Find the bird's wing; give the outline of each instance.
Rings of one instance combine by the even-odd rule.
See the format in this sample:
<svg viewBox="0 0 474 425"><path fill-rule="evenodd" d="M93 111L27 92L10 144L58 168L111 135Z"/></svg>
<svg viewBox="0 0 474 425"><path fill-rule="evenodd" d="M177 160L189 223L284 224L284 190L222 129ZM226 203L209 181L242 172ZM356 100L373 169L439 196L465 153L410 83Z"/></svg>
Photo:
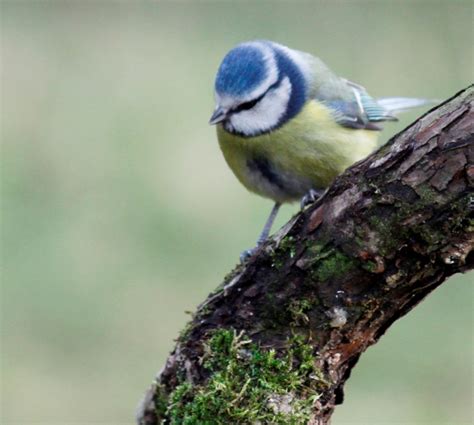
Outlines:
<svg viewBox="0 0 474 425"><path fill-rule="evenodd" d="M400 97L374 98L369 95L364 87L345 79L339 78L352 92L352 98L348 93L344 99L329 99L323 102L335 112L333 114L337 122L344 126L354 128L362 128L376 130L382 130L376 123L387 121L398 121L396 114L418 107L435 103L438 101L427 99Z"/></svg>
<svg viewBox="0 0 474 425"><path fill-rule="evenodd" d="M322 103L330 109L333 113L334 119L340 124L346 127L358 129L363 129L380 130L381 128L375 123L386 121L395 121L398 119L391 114L389 110L368 94L364 87L345 79L335 76L328 81L332 88L322 86L314 92L314 99Z"/></svg>
<svg viewBox="0 0 474 425"><path fill-rule="evenodd" d="M377 102L374 98L369 95L364 87L338 76L334 73L318 58L309 54L305 54L304 59L309 66L310 72L306 73L310 84L309 97L317 101L322 103L332 111L334 119L340 124L346 127L358 129L365 129L380 130L381 128L376 123L384 121L397 121L396 117L390 114L390 110Z"/></svg>
<svg viewBox="0 0 474 425"><path fill-rule="evenodd" d="M361 128L377 130L381 129L376 123L386 121L397 121L398 119L387 109L383 106L375 99L369 95L364 87L345 79L340 80L348 87L351 92L351 99L348 95L348 99L343 101L336 99L325 102L334 112L334 116L337 122L344 126L354 128Z"/></svg>
<svg viewBox="0 0 474 425"><path fill-rule="evenodd" d="M393 97L376 99L369 95L364 87L360 85L338 76L334 73L318 58L307 53L300 52L301 59L305 64L305 74L309 83L309 98L318 101L330 109L335 120L343 126L358 129L382 130L377 124L386 121L397 121L395 114L421 106L437 102L433 100L399 97Z"/></svg>

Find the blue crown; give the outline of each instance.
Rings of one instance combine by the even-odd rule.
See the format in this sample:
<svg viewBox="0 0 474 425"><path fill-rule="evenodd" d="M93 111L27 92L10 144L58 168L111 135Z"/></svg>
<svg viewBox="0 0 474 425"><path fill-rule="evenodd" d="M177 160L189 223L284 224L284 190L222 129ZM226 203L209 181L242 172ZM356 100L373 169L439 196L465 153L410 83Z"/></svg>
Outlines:
<svg viewBox="0 0 474 425"><path fill-rule="evenodd" d="M216 92L229 95L235 97L240 97L259 86L268 77L268 70L265 61L264 53L257 46L248 44L241 44L231 50L224 58L218 70L215 83Z"/></svg>

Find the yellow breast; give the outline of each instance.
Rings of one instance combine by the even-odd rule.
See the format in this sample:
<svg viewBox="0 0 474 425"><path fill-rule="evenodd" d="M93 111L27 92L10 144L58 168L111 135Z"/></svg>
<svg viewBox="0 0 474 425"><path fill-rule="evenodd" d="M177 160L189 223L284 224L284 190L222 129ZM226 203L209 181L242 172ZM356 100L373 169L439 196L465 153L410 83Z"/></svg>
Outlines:
<svg viewBox="0 0 474 425"><path fill-rule="evenodd" d="M365 157L374 150L377 144L378 131L346 128L335 122L329 110L323 105L315 101L310 101L303 108L298 115L276 130L256 137L242 137L226 132L221 124L216 128L220 147L229 166L242 184L251 191L279 202L289 202L299 199L310 189L325 189L334 178L352 164Z"/></svg>

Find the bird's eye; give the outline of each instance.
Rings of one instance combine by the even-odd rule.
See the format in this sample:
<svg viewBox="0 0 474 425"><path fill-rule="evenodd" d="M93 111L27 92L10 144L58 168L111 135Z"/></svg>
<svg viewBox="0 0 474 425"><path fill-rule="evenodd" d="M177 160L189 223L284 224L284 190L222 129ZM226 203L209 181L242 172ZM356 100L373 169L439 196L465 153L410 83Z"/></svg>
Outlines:
<svg viewBox="0 0 474 425"><path fill-rule="evenodd" d="M260 97L251 101L243 103L239 105L235 108L235 112L243 111L244 110L248 110L252 108L258 103L261 98L262 97Z"/></svg>

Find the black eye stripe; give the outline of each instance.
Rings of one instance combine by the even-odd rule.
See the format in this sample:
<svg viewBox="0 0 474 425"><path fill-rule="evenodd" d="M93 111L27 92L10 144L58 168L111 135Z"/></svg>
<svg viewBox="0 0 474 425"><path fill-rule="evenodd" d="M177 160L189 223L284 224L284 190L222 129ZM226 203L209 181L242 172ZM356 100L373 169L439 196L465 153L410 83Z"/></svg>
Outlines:
<svg viewBox="0 0 474 425"><path fill-rule="evenodd" d="M232 110L235 112L239 112L244 110L248 110L254 107L263 97L263 95L251 101L243 103L239 105L235 108Z"/></svg>
<svg viewBox="0 0 474 425"><path fill-rule="evenodd" d="M264 92L263 94L256 98L252 100L241 104L232 109L232 112L236 113L244 110L248 110L252 108L271 90L280 85L281 79L279 79Z"/></svg>

